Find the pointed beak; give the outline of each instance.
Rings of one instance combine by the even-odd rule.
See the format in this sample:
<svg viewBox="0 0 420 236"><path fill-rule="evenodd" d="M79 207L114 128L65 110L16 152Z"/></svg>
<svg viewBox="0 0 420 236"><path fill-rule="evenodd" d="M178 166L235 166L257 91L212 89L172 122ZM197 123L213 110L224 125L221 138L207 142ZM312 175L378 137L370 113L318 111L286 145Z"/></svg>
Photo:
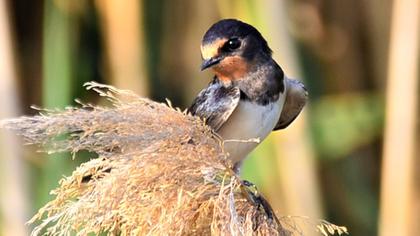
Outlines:
<svg viewBox="0 0 420 236"><path fill-rule="evenodd" d="M219 63L222 59L221 57L215 57L217 58L212 58L204 60L203 61L201 67L201 71L202 71Z"/></svg>

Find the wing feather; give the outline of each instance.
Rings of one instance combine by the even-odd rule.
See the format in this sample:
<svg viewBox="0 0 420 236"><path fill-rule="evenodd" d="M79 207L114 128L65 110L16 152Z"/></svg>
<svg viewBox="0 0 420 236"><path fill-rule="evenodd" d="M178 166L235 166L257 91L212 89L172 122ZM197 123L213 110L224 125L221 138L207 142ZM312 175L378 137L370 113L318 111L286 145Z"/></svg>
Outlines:
<svg viewBox="0 0 420 236"><path fill-rule="evenodd" d="M213 130L218 131L230 116L237 106L239 102L240 98L240 92L239 88L235 87L225 87L220 84L215 78L207 88L203 89L198 95L189 109L189 112L194 115L198 116L206 120L207 125L209 125Z"/></svg>
<svg viewBox="0 0 420 236"><path fill-rule="evenodd" d="M308 97L308 93L304 85L300 81L291 79L285 78L286 88L286 99L279 120L277 124L273 130L283 129L290 125L294 121L301 111L305 105L307 101Z"/></svg>

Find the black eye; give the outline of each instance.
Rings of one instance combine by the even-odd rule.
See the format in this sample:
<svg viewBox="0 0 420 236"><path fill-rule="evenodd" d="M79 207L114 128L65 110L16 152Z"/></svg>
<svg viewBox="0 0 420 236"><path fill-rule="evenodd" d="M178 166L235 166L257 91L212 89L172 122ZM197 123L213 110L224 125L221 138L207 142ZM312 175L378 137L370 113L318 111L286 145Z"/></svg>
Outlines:
<svg viewBox="0 0 420 236"><path fill-rule="evenodd" d="M230 39L224 44L223 49L225 51L233 51L240 47L241 43L239 39L235 38L231 38L233 39Z"/></svg>

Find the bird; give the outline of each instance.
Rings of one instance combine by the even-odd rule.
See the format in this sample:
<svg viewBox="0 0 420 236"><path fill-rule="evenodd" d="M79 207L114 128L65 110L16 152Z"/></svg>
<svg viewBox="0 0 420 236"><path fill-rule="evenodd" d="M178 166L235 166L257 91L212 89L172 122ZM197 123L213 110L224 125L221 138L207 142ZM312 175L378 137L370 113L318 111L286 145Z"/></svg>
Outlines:
<svg viewBox="0 0 420 236"><path fill-rule="evenodd" d="M224 141L224 149L233 164L233 170L239 172L243 161L250 152L273 131L284 129L294 121L305 105L308 99L308 93L303 83L287 77L281 68L272 56L272 52L267 42L259 31L251 25L236 19L223 19L213 24L204 35L201 44L201 53L202 59L201 70L211 69L215 75L206 88L201 90L188 109L190 113L203 119Z"/></svg>

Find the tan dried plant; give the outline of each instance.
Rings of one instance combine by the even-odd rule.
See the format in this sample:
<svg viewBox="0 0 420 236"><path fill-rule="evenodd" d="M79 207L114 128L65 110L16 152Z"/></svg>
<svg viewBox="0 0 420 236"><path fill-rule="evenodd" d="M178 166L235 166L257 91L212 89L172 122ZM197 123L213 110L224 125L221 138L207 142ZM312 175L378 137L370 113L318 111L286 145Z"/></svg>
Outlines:
<svg viewBox="0 0 420 236"><path fill-rule="evenodd" d="M70 176L62 179L58 188L51 192L56 198L45 205L29 222L33 223L42 220L33 230L32 235L86 235L90 233L112 235L288 235L302 234L295 226L277 218L267 203L251 185L243 181L231 170L231 166L223 150L223 141L200 119L165 104L155 102L138 96L129 91L121 90L105 85L91 82L86 84L87 89L93 89L110 102L110 106L97 106L80 103L80 108L68 108L63 111L42 110L40 115L32 117L24 117L3 121L0 126L14 131L23 137L27 144L40 144L50 152L70 152L74 154L82 150L98 154L98 157L80 165ZM327 224L329 233L347 233L346 228ZM326 231L319 227L322 234Z"/></svg>

